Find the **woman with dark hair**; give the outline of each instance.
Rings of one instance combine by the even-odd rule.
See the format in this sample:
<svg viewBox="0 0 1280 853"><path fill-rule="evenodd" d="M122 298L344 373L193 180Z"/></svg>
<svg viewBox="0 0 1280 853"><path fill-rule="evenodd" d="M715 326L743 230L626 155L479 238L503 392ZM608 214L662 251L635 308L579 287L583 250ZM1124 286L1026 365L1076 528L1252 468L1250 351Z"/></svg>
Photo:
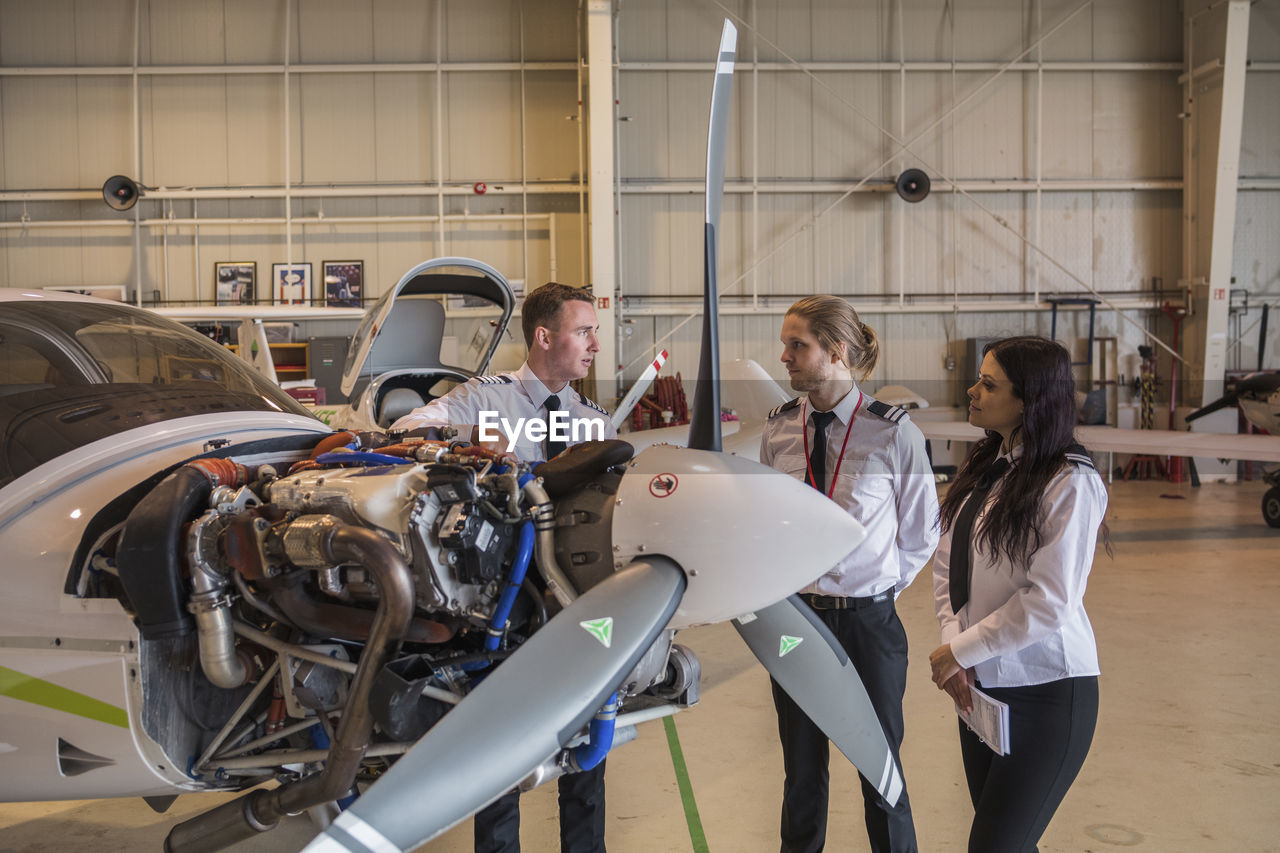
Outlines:
<svg viewBox="0 0 1280 853"><path fill-rule="evenodd" d="M998 756L960 722L961 755L975 813L967 849L984 853L1032 851L1083 764L1092 740L1098 712L1098 649L1082 602L1100 528L1105 542L1106 490L1086 452L1072 439L1076 415L1069 354L1061 345L1039 337L1014 337L987 347L978 380L969 390L969 422L986 430L986 438L976 443L940 506L942 534L934 563L934 590L943 644L930 655L933 679L965 712L972 710L971 686L1009 705L1010 754Z"/></svg>

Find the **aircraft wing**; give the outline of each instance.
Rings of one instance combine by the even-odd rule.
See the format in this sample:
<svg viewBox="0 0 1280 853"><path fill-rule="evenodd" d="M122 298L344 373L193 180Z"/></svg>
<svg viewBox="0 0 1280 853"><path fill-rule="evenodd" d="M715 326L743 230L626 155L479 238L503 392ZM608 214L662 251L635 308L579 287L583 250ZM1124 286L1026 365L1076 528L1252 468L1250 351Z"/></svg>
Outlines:
<svg viewBox="0 0 1280 853"><path fill-rule="evenodd" d="M159 315L181 322L212 322L239 325L238 340L245 343L238 351L241 358L254 370L272 382L279 382L272 360L263 322L287 321L317 319L349 319L363 317L364 308L330 308L299 305L278 305L242 306L169 307L148 309Z"/></svg>
<svg viewBox="0 0 1280 853"><path fill-rule="evenodd" d="M1176 456L1280 462L1280 437L1275 436L1156 430L1125 429L1105 426L1077 426L1076 433L1078 440L1089 450ZM938 440L976 441L983 437L984 432L965 421L939 421L913 420L927 438Z"/></svg>
<svg viewBox="0 0 1280 853"><path fill-rule="evenodd" d="M753 421L741 422L730 421L722 424L722 451L750 460L758 462L761 437L763 430L763 421ZM688 447L689 425L682 425L626 433L623 438L635 447L637 453L646 448L660 444L668 444L684 447Z"/></svg>
<svg viewBox="0 0 1280 853"><path fill-rule="evenodd" d="M765 419L768 412L789 399L787 394L758 363L750 359L737 359L721 363L722 404L737 413L739 420L722 423L722 446L724 451L752 461L759 461L759 447ZM624 437L637 451L660 443L688 447L690 429L689 425L684 425L629 432Z"/></svg>
<svg viewBox="0 0 1280 853"><path fill-rule="evenodd" d="M204 306L149 308L152 312L180 322L240 322L245 320L278 321L307 320L358 319L365 315L365 308L343 308L300 305L242 305L238 306Z"/></svg>

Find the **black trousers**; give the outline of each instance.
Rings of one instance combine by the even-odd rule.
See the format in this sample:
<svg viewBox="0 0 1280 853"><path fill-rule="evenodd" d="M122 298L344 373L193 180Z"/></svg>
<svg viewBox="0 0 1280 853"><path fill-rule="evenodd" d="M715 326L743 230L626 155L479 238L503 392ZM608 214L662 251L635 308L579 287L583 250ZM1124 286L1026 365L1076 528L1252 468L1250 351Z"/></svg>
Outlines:
<svg viewBox="0 0 1280 853"><path fill-rule="evenodd" d="M772 683L785 771L780 835L782 853L820 853L825 847L828 812L830 742L826 736L776 683ZM814 610L820 619L831 629L857 669L897 761L904 734L902 703L906 685L907 663L907 638L892 599L857 610ZM905 787L896 806L890 808L871 783L860 777L867 831L872 850L878 853L912 853L917 847L909 800Z"/></svg>
<svg viewBox="0 0 1280 853"><path fill-rule="evenodd" d="M961 720L959 726L963 762L975 816L968 843L969 853L1020 853L1038 850L1036 845L1085 761L1094 734L1099 706L1098 680L1095 676L1064 679L1035 686L982 689L992 697L1009 705L1011 754L997 757Z"/></svg>
<svg viewBox="0 0 1280 853"><path fill-rule="evenodd" d="M562 853L605 853L605 809L604 776L606 761L591 770L561 776L558 780L561 846ZM520 853L519 826L519 791L511 791L476 814L474 818L474 853Z"/></svg>

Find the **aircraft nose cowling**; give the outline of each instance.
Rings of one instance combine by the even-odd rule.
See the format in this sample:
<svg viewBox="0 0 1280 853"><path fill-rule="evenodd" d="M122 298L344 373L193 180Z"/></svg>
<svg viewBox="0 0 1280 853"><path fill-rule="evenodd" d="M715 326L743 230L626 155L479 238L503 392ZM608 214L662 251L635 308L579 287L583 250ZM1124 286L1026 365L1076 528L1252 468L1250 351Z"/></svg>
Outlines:
<svg viewBox="0 0 1280 853"><path fill-rule="evenodd" d="M686 592L668 627L679 628L716 622L755 611L783 599L820 577L862 542L867 531L839 506L803 482L763 465L726 454L662 445L646 449L629 464L619 487L612 528L615 558L625 563L638 556L662 554L681 565L688 579Z"/></svg>

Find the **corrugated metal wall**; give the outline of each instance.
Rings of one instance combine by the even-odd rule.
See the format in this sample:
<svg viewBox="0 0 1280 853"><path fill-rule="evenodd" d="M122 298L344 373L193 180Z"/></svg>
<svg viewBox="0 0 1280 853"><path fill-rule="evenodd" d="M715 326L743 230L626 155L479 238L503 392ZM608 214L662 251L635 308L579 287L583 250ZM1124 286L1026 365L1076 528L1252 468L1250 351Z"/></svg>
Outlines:
<svg viewBox="0 0 1280 853"><path fill-rule="evenodd" d="M156 292L170 302L212 301L214 262L243 259L257 263L259 301L271 301L267 280L272 262L312 262L317 277L325 259L363 259L370 298L393 284L405 270L426 258L448 253L478 257L514 279L585 281L578 183L578 8L573 0L453 2L398 0L248 0L141 0L138 44L140 161L133 162L133 80L127 72L133 61L134 0L3 0L0 11L0 96L0 190L96 190L110 174L130 175L149 188L207 190L205 197L164 202L144 196L138 207L145 219L284 218L284 199L218 199L218 189L284 186L287 106L289 183L294 190L329 186L370 188L368 195L294 197L289 212L293 218L407 216L459 215L537 214L530 220L433 223L294 224L290 259L283 224L214 225L143 228L141 257L144 302ZM134 240L128 229L34 228L0 231L0 286L119 284L134 290ZM0 204L2 220L132 220L134 213L113 213L98 198L77 202L27 201ZM459 68L459 63L507 63L500 71ZM289 29L289 90L284 89L285 27ZM418 189L418 196L387 196L386 188ZM529 197L499 189L529 183ZM74 66L79 73L48 74L50 66ZM469 191L476 181L494 188L484 196ZM556 65L518 70L522 53L528 62ZM297 68L310 65L331 66L333 74ZM182 73L157 73L156 66L184 69ZM12 73L31 66L44 74ZM536 185L560 184L554 194Z"/></svg>
<svg viewBox="0 0 1280 853"><path fill-rule="evenodd" d="M1174 3L1011 0L1004 2L861 2L841 4L755 1L726 4L739 19L740 37L727 180L737 192L726 197L721 254L722 285L743 278L726 301L754 314L727 317L722 333L732 354L754 357L781 379L775 340L785 304L806 292L831 292L851 297L884 339L884 358L871 383L908 383L936 402L949 402L952 387L943 365L963 338L1050 331L1046 311L951 312L956 294L969 310L979 298L1029 301L1037 294L1084 295L1082 287L1023 243L1024 235L1087 285L1125 302L1150 289L1154 278L1174 287L1181 267L1180 120L1181 8ZM620 361L628 362L672 325L666 318L644 315L701 290L700 197L686 192L701 179L710 76L672 63L706 61L724 15L714 3L627 0L619 15L621 145L622 286L635 315ZM887 182L912 165L931 173L934 192L923 203L908 205L887 189ZM1122 350L1135 369L1138 335L1102 309L1096 333L1122 336ZM687 374L696 369L688 326L673 341L673 365ZM1059 316L1059 338L1087 335L1085 315ZM984 181L1017 186L1012 192L979 192ZM965 183L972 195L947 192L946 177ZM899 153L889 134L910 141L911 153ZM996 77L998 66L1016 59L1024 64ZM1069 21L1034 48L1040 35L1069 17ZM863 190L843 198L844 190L866 179ZM1082 63L1085 70L1060 70L1064 62ZM1041 187L1037 221L1036 177Z"/></svg>
<svg viewBox="0 0 1280 853"><path fill-rule="evenodd" d="M780 379L776 340L781 311L798 294L829 291L851 297L884 338L884 358L871 383L903 382L946 404L961 382L943 366L968 337L1050 329L1046 310L977 311L977 300L1009 303L1083 291L1073 276L1125 306L1146 299L1155 281L1175 289L1182 270L1182 127L1183 7L1166 0L854 0L735 0L726 7L742 18L721 244L721 285L737 282L725 298L724 352L758 360ZM129 67L133 60L133 0L0 0L0 190L96 189L109 174L137 175L147 186L227 188L284 185L286 99L291 185L434 186L466 194L294 198L292 216L412 216L519 213L527 201L518 194L471 194L471 183L532 185L527 211L553 217L448 225L443 246L435 222L294 226L293 260L364 259L372 296L414 264L442 252L477 256L516 278L584 283L578 110L579 4L574 0L279 0L141 0L140 65L213 66L190 74L143 74L138 83L141 162L133 163L132 79L91 72L94 66ZM634 378L655 341L681 322L701 285L702 182L711 59L725 11L713 0L628 0L617 7L620 330L619 360ZM1256 365L1256 305L1280 297L1280 73L1256 69L1248 74L1234 273L1254 308L1235 317L1240 364ZM144 229L140 255L144 296L210 300L215 260L255 260L261 283L287 250L282 225L202 225L197 243L190 225ZM0 285L132 284L136 273L129 229L0 230ZM145 217L281 217L281 199L141 201ZM2 221L130 218L87 200L0 202ZM1280 8L1265 2L1252 8L1250 58L1264 65L1280 62ZM282 64L287 26L291 64L377 63L383 70L291 74L287 97L277 67L250 74L234 66ZM1140 332L1101 308L1096 333L1120 337L1120 369L1133 375ZM903 168L921 165L933 176L933 194L908 206L887 185ZM565 64L520 71L394 70L393 63L517 62ZM696 321L666 340L674 368L692 375L697 357ZM1084 314L1059 316L1059 335L1083 358ZM26 66L81 66L81 74L48 76L11 73ZM1128 309L1140 324L1168 336L1169 322L1153 311ZM1266 361L1280 365L1275 322ZM888 134L913 139L910 155L898 151ZM568 191L538 191L537 181L572 185ZM969 195L949 191L946 178L959 180ZM518 347L504 347L503 361L519 360Z"/></svg>

